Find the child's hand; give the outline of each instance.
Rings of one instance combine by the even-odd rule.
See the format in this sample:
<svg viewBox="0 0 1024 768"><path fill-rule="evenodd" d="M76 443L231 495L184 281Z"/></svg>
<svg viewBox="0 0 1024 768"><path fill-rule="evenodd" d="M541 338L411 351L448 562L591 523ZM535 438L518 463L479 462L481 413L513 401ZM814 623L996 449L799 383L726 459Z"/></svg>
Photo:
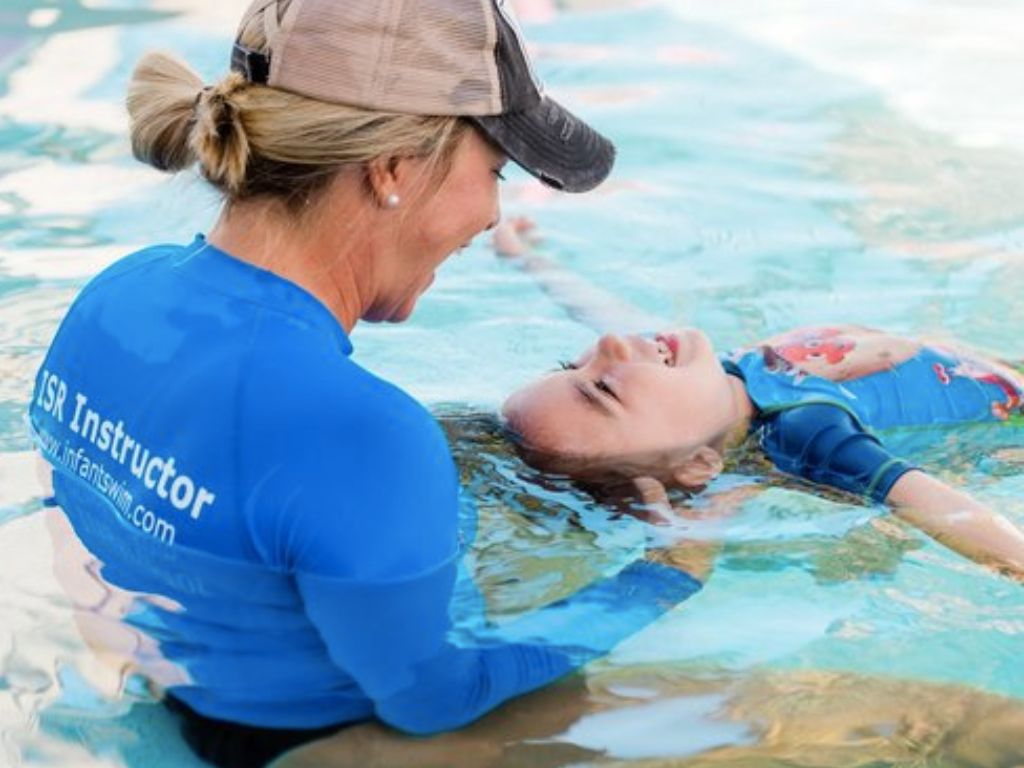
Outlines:
<svg viewBox="0 0 1024 768"><path fill-rule="evenodd" d="M497 255L508 258L520 257L530 252L533 239L527 235L535 229L535 225L528 217L519 216L510 218L503 218L495 229L492 237L493 246Z"/></svg>

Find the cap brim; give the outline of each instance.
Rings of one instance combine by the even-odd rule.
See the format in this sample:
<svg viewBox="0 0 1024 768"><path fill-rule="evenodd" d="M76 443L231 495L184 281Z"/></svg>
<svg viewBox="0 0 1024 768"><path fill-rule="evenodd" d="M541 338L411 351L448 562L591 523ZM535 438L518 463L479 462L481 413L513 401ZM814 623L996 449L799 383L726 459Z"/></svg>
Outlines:
<svg viewBox="0 0 1024 768"><path fill-rule="evenodd" d="M615 149L613 143L578 118L557 102L545 96L535 105L526 110L491 116L475 116L470 119L515 162L548 186L568 192L585 192L597 186L609 175L615 161Z"/></svg>

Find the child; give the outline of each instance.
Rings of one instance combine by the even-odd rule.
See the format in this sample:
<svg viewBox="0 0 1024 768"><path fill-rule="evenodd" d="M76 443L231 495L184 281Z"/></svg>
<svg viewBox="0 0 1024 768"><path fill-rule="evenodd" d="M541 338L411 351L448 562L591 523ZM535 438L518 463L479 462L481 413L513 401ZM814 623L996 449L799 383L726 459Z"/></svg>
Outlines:
<svg viewBox="0 0 1024 768"><path fill-rule="evenodd" d="M502 412L531 462L593 484L629 480L647 504L667 506L666 488L701 489L722 470L724 452L752 437L781 471L892 505L895 513L953 550L1019 579L1024 578L1024 534L1003 516L891 453L873 431L896 427L1000 421L1022 411L1024 376L1008 366L964 350L920 343L861 327L802 328L718 357L704 334L694 328L648 335L604 335L573 362L510 395ZM525 219L503 224L495 234L496 250L536 276L542 286L576 316L594 327L605 326L619 302L532 252L522 236L531 226ZM644 322L630 310L633 325Z"/></svg>

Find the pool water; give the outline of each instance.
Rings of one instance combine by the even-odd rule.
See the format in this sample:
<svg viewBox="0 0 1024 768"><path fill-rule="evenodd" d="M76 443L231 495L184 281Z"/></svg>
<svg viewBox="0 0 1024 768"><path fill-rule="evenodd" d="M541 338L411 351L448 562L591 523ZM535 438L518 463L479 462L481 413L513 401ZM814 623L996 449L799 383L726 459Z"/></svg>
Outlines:
<svg viewBox="0 0 1024 768"><path fill-rule="evenodd" d="M722 0L712 3L569 3L566 12L526 28L548 88L615 138L620 153L615 175L600 191L579 197L550 194L515 170L506 183L503 211L535 218L547 252L590 280L673 324L699 324L723 350L801 324L859 323L909 335L956 338L1013 360L1024 360L1024 79L1024 7L1011 0L965 6L948 0L827 2ZM244 3L194 0L6 0L0 11L0 602L0 765L197 766L142 680L103 664L84 646L60 587L22 413L46 346L75 291L102 266L142 244L187 241L216 217L218 200L195 178L168 179L130 159L121 96L134 61L153 45L177 51L211 79L223 69L231 32ZM774 715L778 734L839 700L854 710L903 696L920 712L938 711L961 695L1024 709L1024 591L844 496L810 493L741 456L704 496L683 503L698 515L756 480L765 490L735 504L726 522L692 522L692 536L722 543L705 590L589 668L594 689L625 702L506 746L506 765L695 765L756 745L768 730L708 718L727 707L720 691L700 687L711 678L750 691L769 679L774 690L799 691L801 706ZM645 534L570 490L546 487L501 447L488 418L505 393L594 339L523 275L496 258L482 240L447 263L411 322L397 327L359 326L353 337L358 360L444 413L466 485L478 500L480 523L470 562L494 617L515 616L636 558ZM1008 426L947 432L914 431L890 437L906 454L1024 525L1024 429ZM977 743L974 764L937 740L923 763L909 751L887 763L1002 765L1002 742ZM855 681L852 700L808 682L816 675ZM840 754L822 749L786 763L820 765ZM752 751L734 765L779 765ZM660 695L670 684L687 697Z"/></svg>

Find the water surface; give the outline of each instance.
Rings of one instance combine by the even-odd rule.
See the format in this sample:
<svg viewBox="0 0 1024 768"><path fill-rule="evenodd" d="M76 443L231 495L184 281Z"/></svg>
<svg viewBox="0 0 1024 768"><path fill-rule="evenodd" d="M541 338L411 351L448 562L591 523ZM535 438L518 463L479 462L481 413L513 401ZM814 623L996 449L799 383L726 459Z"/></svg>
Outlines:
<svg viewBox="0 0 1024 768"><path fill-rule="evenodd" d="M1023 360L1024 142L1024 10L1010 0L964 6L946 0L848 3L723 1L574 9L527 31L549 89L616 139L620 153L615 175L599 192L580 197L551 194L514 171L505 188L505 211L536 218L548 252L579 273L672 323L700 324L723 349L802 324L863 323L905 334L952 337ZM195 764L141 679L105 667L84 647L58 583L21 414L44 350L75 291L102 266L137 247L159 241L186 242L215 218L218 200L195 178L168 179L130 160L121 98L134 60L156 42L190 59L209 79L221 71L240 4L183 0L49 3L15 0L0 10L0 547L0 764L185 766ZM760 464L741 461L691 507L698 511L754 479L768 487L712 530L695 526L694 535L723 542L705 592L632 639L589 671L609 706L544 736L524 736L509 753L508 765L649 765L655 759L700 760L759 739L753 730L708 719L736 690L789 685L810 708L859 707L903 690L918 712L970 693L1016 707L1024 701L1024 606L1020 589L844 497L814 495L777 479ZM359 360L442 411L492 413L504 394L593 339L524 276L478 244L447 264L410 323L393 327L360 326L353 337ZM644 536L572 491L544 488L481 427L452 427L465 482L479 500L481 526L471 561L495 618L530 609L638 556ZM895 436L912 457L1024 524L1021 434L1014 428ZM819 681L865 680L850 698ZM796 708L775 714L784 733L801 719ZM674 707L669 691L688 693Z"/></svg>

